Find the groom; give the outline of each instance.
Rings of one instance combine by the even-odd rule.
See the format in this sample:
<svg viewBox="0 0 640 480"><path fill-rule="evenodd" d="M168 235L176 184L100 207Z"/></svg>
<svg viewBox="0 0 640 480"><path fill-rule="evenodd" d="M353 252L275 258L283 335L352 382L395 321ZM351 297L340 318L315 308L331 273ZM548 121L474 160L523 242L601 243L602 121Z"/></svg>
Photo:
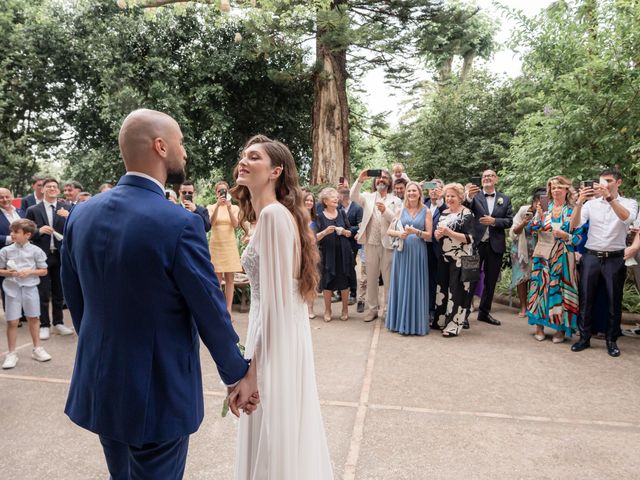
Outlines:
<svg viewBox="0 0 640 480"><path fill-rule="evenodd" d="M243 407L248 414L257 407L257 382L248 372L248 365L237 347L238 337L231 325L225 302L210 260L201 218L165 200L164 183L180 184L184 181L186 157L181 130L175 120L161 112L137 109L125 119L119 134L119 145L127 172L115 188L77 206L67 221L62 250L62 279L65 296L78 337L77 354L65 412L74 423L99 435L112 479L181 479L184 472L189 435L197 430L203 418L203 395L198 336L202 339L217 365L221 378L234 394L231 406L235 414Z"/></svg>

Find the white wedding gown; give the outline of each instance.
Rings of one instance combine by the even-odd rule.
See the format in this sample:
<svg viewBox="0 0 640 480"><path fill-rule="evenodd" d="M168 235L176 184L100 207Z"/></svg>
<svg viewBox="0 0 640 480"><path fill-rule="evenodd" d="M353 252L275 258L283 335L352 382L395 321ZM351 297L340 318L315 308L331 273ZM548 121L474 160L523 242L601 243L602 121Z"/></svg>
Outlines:
<svg viewBox="0 0 640 480"><path fill-rule="evenodd" d="M251 301L245 358L256 358L258 382L261 402L257 410L249 416L242 414L239 423L236 474L237 480L332 480L333 475L319 403L307 306L300 294L294 272L299 272L300 243L292 214L281 203L274 203L262 209L255 231L242 257L242 263L251 284Z"/></svg>

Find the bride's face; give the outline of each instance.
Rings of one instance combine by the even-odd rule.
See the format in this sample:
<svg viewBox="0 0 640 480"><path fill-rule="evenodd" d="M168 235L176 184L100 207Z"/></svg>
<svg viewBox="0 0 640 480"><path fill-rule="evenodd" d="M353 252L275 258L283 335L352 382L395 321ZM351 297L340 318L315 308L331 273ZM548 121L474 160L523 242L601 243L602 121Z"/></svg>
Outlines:
<svg viewBox="0 0 640 480"><path fill-rule="evenodd" d="M254 144L249 147L243 152L242 157L238 165L238 176L235 182L239 185L243 185L249 188L263 188L278 177L280 167L272 167L272 161L261 144Z"/></svg>

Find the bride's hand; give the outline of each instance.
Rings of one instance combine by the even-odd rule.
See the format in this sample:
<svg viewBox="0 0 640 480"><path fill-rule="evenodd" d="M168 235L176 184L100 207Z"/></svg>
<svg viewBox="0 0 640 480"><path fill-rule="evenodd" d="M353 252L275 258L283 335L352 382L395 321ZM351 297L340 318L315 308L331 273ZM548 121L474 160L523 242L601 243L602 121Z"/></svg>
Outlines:
<svg viewBox="0 0 640 480"><path fill-rule="evenodd" d="M251 413L257 409L259 402L260 404L259 392L257 392L252 395L251 396L245 406L242 410L246 415L250 415Z"/></svg>

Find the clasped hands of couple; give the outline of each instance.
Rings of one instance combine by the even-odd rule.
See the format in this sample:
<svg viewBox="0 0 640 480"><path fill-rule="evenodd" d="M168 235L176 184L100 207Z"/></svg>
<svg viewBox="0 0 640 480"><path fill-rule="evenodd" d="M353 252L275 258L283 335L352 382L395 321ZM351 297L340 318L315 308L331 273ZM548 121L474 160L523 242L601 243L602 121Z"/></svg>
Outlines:
<svg viewBox="0 0 640 480"><path fill-rule="evenodd" d="M254 362L251 363L245 376L239 382L235 387L227 387L227 398L230 410L236 417L240 417L240 411L248 415L254 412L257 408L260 402L260 398L257 383L257 375Z"/></svg>

